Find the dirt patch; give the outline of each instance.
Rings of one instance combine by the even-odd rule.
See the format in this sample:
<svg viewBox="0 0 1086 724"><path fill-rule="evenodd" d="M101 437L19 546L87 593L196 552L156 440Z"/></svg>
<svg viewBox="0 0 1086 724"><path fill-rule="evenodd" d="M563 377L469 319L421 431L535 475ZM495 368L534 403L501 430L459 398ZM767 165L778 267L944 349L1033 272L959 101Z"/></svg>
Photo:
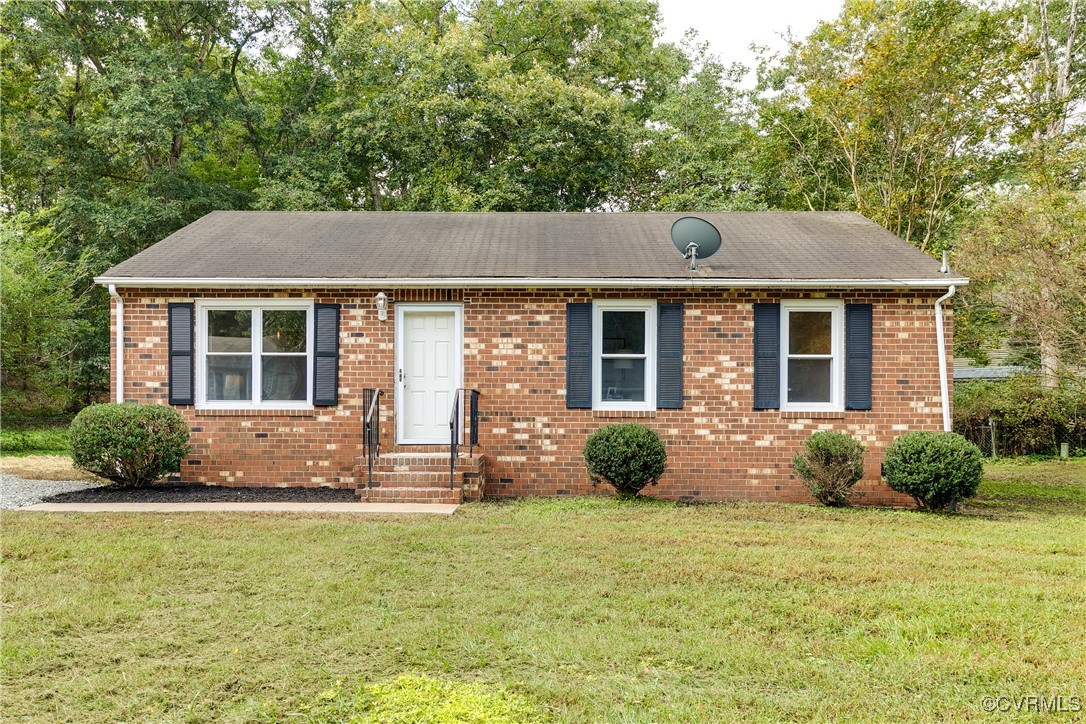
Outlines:
<svg viewBox="0 0 1086 724"><path fill-rule="evenodd" d="M75 467L72 463L71 458L65 455L29 455L18 457L0 457L0 472L31 480L65 481L80 480L91 482L105 482L99 478Z"/></svg>

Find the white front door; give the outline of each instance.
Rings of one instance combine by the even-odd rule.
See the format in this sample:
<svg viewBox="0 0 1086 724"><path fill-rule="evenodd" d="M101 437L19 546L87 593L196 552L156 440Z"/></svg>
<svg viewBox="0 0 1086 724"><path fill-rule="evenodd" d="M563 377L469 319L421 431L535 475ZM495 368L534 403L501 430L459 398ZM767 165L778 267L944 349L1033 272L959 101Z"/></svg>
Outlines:
<svg viewBox="0 0 1086 724"><path fill-rule="evenodd" d="M460 385L462 357L460 306L396 304L397 355L397 441L401 444L449 444L449 421L454 397Z"/></svg>

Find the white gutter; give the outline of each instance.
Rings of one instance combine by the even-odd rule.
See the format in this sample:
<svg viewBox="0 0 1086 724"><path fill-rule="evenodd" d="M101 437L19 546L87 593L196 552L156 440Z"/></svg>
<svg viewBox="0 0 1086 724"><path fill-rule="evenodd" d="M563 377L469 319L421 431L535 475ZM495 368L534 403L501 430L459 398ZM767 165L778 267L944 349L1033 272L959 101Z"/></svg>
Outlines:
<svg viewBox="0 0 1086 724"><path fill-rule="evenodd" d="M124 311L123 298L118 294L115 284L109 283L108 288L110 296L116 300L117 309L116 322L116 403L124 403Z"/></svg>
<svg viewBox="0 0 1086 724"><path fill-rule="evenodd" d="M951 432L951 414L945 340L943 304L954 296L956 291L955 283L951 283L946 294L937 299L935 303L935 308L941 400L943 427L944 432ZM944 274L948 273L947 256L944 251L941 270ZM959 280L950 280L956 282Z"/></svg>
<svg viewBox="0 0 1086 724"><path fill-rule="evenodd" d="M99 277L94 281L101 285L153 288L217 289L222 288L297 288L320 287L359 288L526 288L533 289L556 288L782 288L794 289L855 288L891 288L940 289L952 285L968 285L966 278L896 279L808 279L652 278L534 278L512 277L384 278L259 278L247 277L225 278Z"/></svg>

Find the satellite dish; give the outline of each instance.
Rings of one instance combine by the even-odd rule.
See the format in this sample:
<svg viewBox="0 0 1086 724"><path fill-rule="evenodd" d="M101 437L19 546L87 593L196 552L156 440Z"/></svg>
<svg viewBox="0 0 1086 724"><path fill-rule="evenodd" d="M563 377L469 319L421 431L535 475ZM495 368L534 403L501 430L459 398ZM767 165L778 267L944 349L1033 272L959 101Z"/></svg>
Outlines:
<svg viewBox="0 0 1086 724"><path fill-rule="evenodd" d="M687 216L676 220L671 227L671 238L675 246L685 258L690 259L690 271L698 270L697 259L710 257L718 251L721 245L721 235L714 225L700 218Z"/></svg>

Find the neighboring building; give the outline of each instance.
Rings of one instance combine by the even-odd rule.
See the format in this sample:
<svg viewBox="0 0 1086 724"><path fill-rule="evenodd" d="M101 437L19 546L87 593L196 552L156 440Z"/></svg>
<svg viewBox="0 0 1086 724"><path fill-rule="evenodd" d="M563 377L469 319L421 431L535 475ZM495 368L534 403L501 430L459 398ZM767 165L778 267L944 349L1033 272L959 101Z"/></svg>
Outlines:
<svg viewBox="0 0 1086 724"><path fill-rule="evenodd" d="M365 499L424 500L595 493L580 454L587 435L608 422L637 421L655 428L668 446L669 470L652 494L670 498L809 501L790 460L805 438L820 428L847 431L868 446L864 503L907 503L878 479L884 446L906 430L942 428L944 408L936 318L937 300L967 281L942 272L937 262L861 216L849 213L699 213L721 231L724 246L693 273L671 243L668 231L683 214L294 212L214 212L99 277L114 296L114 395L121 400L173 405L191 424L193 452L182 465L181 479L195 483L358 487ZM450 476L450 421L457 403L463 446ZM370 415L370 442L381 442L372 479L363 430ZM124 355L116 356L117 323L123 317Z"/></svg>
<svg viewBox="0 0 1086 724"><path fill-rule="evenodd" d="M991 381L1004 380L1014 376L1028 373L1029 369L1023 366L1011 365L998 365L974 366L963 364L959 365L956 361L953 370L953 380L958 381Z"/></svg>
<svg viewBox="0 0 1086 724"><path fill-rule="evenodd" d="M1029 373L1029 368L1021 365L1011 364L1018 355L1014 347L1014 341L1007 338L1001 338L998 342L986 344L983 350L986 364L978 364L975 359L968 357L953 357L953 379L957 381L992 381L1003 380L1017 375Z"/></svg>

